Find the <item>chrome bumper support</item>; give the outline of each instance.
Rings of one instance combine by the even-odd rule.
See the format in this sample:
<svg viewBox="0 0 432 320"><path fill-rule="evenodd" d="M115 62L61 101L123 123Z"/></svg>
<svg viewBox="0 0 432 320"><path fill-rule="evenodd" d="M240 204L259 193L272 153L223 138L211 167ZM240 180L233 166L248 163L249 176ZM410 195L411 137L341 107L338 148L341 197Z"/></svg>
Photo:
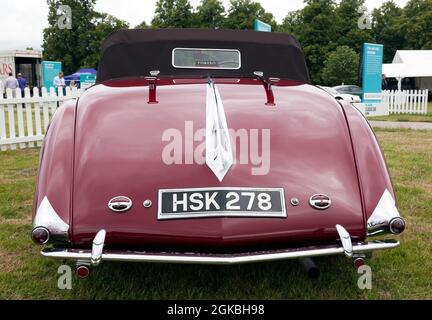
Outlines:
<svg viewBox="0 0 432 320"><path fill-rule="evenodd" d="M233 254L214 254L192 253L160 253L128 251L113 251L107 250L102 253L99 261L115 261L138 262L165 263L202 264L228 265L233 264L240 264L280 260L333 255L345 254L346 251L343 246L334 245L330 246L310 247L268 251ZM92 250L63 249L49 248L41 252L43 256L53 258L86 261L92 262ZM352 248L353 254L358 253L364 253L377 250L390 249L398 247L400 242L392 240L385 241L374 241L357 243L353 243Z"/></svg>
<svg viewBox="0 0 432 320"><path fill-rule="evenodd" d="M106 231L104 230L100 230L97 234L93 241L92 248L91 258L91 262L92 266L97 266L100 264L102 257L105 240L106 235Z"/></svg>
<svg viewBox="0 0 432 320"><path fill-rule="evenodd" d="M340 240L344 249L344 253L346 257L351 258L353 255L353 248L350 234L348 232L344 227L340 225L336 225L336 228L340 238Z"/></svg>

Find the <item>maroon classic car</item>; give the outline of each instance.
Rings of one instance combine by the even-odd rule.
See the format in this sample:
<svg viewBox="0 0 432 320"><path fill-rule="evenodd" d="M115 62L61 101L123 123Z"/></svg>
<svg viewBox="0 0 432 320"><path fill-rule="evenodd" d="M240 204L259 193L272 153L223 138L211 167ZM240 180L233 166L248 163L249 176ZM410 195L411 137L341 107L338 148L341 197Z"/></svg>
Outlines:
<svg viewBox="0 0 432 320"><path fill-rule="evenodd" d="M173 29L169 30L126 30L112 33L103 45L98 73L98 83L83 94L78 101L70 101L58 109L50 125L43 146L35 196L32 238L37 244L50 245L41 251L47 257L76 261L78 276L87 276L90 268L104 261L121 261L206 264L233 264L297 258L312 269L312 257L344 254L358 267L364 264L366 252L400 246L396 240L369 240L374 236L384 234L400 234L406 226L396 207L395 195L385 162L374 134L367 121L353 105L335 99L323 90L311 85L303 52L297 40L287 34L224 30Z"/></svg>

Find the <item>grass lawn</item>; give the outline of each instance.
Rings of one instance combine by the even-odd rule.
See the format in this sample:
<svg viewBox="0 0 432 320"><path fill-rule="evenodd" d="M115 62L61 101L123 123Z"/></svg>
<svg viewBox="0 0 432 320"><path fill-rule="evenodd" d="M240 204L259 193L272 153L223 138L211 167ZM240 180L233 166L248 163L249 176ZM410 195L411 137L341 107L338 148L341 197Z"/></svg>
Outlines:
<svg viewBox="0 0 432 320"><path fill-rule="evenodd" d="M387 159L398 197L399 207L408 224L407 230L400 238L403 246L394 250L376 252L368 263L373 272L373 289L362 291L357 286L358 276L345 257L320 258L315 261L321 266L322 276L318 281L307 280L296 260L237 266L207 266L113 263L102 263L87 280L73 279L73 290L62 291L57 288L57 272L60 262L43 258L39 255L40 247L32 244L30 240L32 198L39 150L10 151L0 153L0 299L423 299L432 298L432 132L392 130L376 130Z"/></svg>
<svg viewBox="0 0 432 320"><path fill-rule="evenodd" d="M426 115L422 115L400 114L392 114L388 116L369 117L368 119L374 121L387 121L408 122L432 122L432 102L428 104L428 112Z"/></svg>

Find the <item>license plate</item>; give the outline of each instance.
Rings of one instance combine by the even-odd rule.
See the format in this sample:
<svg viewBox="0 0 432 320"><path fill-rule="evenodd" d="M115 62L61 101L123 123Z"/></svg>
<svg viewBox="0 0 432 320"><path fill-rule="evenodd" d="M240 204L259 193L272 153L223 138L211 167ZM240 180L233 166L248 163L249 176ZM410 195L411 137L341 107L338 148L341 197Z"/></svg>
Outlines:
<svg viewBox="0 0 432 320"><path fill-rule="evenodd" d="M158 217L159 220L220 217L254 217L277 218L286 218L287 214L285 205L284 190L281 188L200 188L198 189L169 189L159 190Z"/></svg>

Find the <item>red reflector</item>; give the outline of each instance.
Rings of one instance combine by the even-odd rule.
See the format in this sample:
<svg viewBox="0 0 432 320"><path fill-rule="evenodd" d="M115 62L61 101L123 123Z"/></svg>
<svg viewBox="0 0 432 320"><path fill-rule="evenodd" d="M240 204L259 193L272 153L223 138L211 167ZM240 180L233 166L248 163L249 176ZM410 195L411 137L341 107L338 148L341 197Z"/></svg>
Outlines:
<svg viewBox="0 0 432 320"><path fill-rule="evenodd" d="M355 268L357 269L365 265L365 259L363 258L356 258L353 263Z"/></svg>
<svg viewBox="0 0 432 320"><path fill-rule="evenodd" d="M76 273L79 278L85 278L89 276L90 271L88 267L86 266L79 266L78 268L77 266Z"/></svg>

